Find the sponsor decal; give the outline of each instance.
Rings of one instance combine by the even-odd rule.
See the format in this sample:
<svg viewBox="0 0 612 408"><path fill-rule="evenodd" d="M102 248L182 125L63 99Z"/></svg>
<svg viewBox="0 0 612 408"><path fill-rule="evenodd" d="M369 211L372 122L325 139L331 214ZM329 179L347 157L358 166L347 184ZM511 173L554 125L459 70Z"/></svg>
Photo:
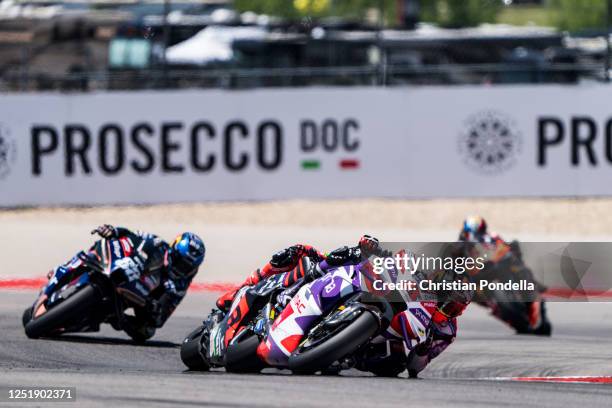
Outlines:
<svg viewBox="0 0 612 408"><path fill-rule="evenodd" d="M209 350L211 358L217 358L221 356L224 348L223 345L223 336L221 332L221 329L219 325L215 325L215 327L211 330L210 337L209 346Z"/></svg>
<svg viewBox="0 0 612 408"><path fill-rule="evenodd" d="M545 168L550 162L569 163L573 167L588 167L607 166L612 164L612 117L608 117L604 120L584 114L569 117L553 116L543 116L538 118L537 129L537 165Z"/></svg>
<svg viewBox="0 0 612 408"><path fill-rule="evenodd" d="M284 137L282 125L276 120L265 120L253 125L241 120L231 121L220 127L207 120L193 122L167 121L156 124L149 122L136 122L131 124L103 123L99 126L93 126L83 123L68 123L63 126L47 124L37 124L31 127L31 173L36 177L43 176L48 169L47 160L58 155L63 156L63 169L66 176L99 174L115 176L128 172L144 175L160 172L166 174L179 174L188 173L205 174L222 169L234 173L240 173L254 168L265 171L277 170L283 162L283 145Z"/></svg>
<svg viewBox="0 0 612 408"><path fill-rule="evenodd" d="M130 255L132 251L132 247L131 242L129 239L130 238L125 238L120 238L119 242L120 242L124 252L128 257Z"/></svg>
<svg viewBox="0 0 612 408"><path fill-rule="evenodd" d="M341 171L353 171L361 169L361 160L357 155L362 143L360 136L360 123L356 118L332 118L319 121L308 119L299 120L291 130L278 119L268 119L253 123L238 119L221 125L208 120L192 121L135 122L130 124L122 124L110 122L95 126L84 123L67 123L62 126L47 124L35 124L30 128L31 148L31 175L42 178L49 169L47 162L58 155L63 159L63 171L66 177L101 174L108 176L117 176L127 172L144 175L160 172L166 174L177 174L192 173L204 175L221 170L237 174L253 169L268 171L279 170L285 162L287 132L296 132L298 136L297 144L288 148L297 149L301 157L299 164L304 171L318 170L331 164Z"/></svg>
<svg viewBox="0 0 612 408"><path fill-rule="evenodd" d="M423 311L422 309L418 308L409 308L409 310L419 321L422 325L426 327L429 325L430 319Z"/></svg>
<svg viewBox="0 0 612 408"><path fill-rule="evenodd" d="M515 123L509 116L496 111L483 111L470 116L465 123L465 127L459 136L459 151L463 158L466 165L471 169L482 174L496 174L506 171L515 165L522 146L522 136Z"/></svg>
<svg viewBox="0 0 612 408"><path fill-rule="evenodd" d="M142 265L137 264L133 258L121 258L115 261L115 267L123 270L129 282L137 281L140 277L142 269Z"/></svg>
<svg viewBox="0 0 612 408"><path fill-rule="evenodd" d="M307 171L320 170L323 166L323 160L320 159L330 154L339 155L350 155L350 157L343 157L337 160L338 168L343 171L357 170L361 167L361 162L357 157L353 157L358 151L361 145L361 141L358 135L360 127L358 119L353 118L339 120L335 119L327 119L320 123L313 120L302 120L300 123L300 151L306 158L302 160L300 164L302 169Z"/></svg>
<svg viewBox="0 0 612 408"><path fill-rule="evenodd" d="M115 240L114 242L113 240L113 249L114 255L118 258L120 258L122 256L121 247L119 241Z"/></svg>

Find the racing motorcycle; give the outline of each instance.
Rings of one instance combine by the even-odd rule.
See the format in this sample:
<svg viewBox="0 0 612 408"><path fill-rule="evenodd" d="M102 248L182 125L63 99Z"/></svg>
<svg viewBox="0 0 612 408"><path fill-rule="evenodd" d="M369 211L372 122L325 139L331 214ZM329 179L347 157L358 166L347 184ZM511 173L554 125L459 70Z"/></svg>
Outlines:
<svg viewBox="0 0 612 408"><path fill-rule="evenodd" d="M152 292L160 286L161 278L159 270L145 273L147 257L142 251L143 241L124 237L115 239L97 241L89 252L81 252L66 265L71 271L59 279L54 273L32 306L24 311L22 320L26 335L30 338L55 336L65 333L98 331L101 323L109 323L117 330L125 330L136 341L140 342L146 340L138 333L131 332L125 323L127 309L133 308L135 313L141 312L151 305L146 301Z"/></svg>
<svg viewBox="0 0 612 408"><path fill-rule="evenodd" d="M238 290L227 313L214 309L207 317L200 326L187 335L182 344L180 356L184 364L191 370L207 371L211 368L225 367L226 371L233 372L257 372L264 368L264 363L256 356L256 349L259 343L258 337L254 335L255 325L264 323L263 315L272 316L282 310L283 305L304 283L304 278L296 280L290 285L286 284L296 271L292 270L285 273L272 276L252 287L245 286ZM298 268L312 268L315 264L308 258L301 258Z"/></svg>
<svg viewBox="0 0 612 408"><path fill-rule="evenodd" d="M402 302L402 318L406 324L402 340L389 341L382 335L395 314L397 305L366 290L369 282L361 272L364 267L363 263L329 270L323 277L309 284L301 281L288 288L283 288L283 281L290 272L272 277L251 288L242 288L236 295L228 313L213 311L203 323L184 339L181 349L181 360L191 370L208 370L212 367L223 367L230 372L258 372L268 366L257 356L257 349L261 342L283 340L269 338L270 329L289 320L280 318L286 308L295 309L315 305L325 305L323 314L295 321L305 333L298 346L287 360L278 359L270 367L290 369L294 372L307 374L319 372L330 374L349 368L355 368L382 376L395 376L405 370L406 352L425 342L429 333L431 310L426 308L422 302ZM266 300L255 308L249 308L250 317L242 320L242 327L237 327L233 325L246 309L245 295L253 290ZM304 258L305 268L317 268L315 264ZM402 352L392 354L392 348ZM315 323L310 330L305 330L314 322Z"/></svg>
<svg viewBox="0 0 612 408"><path fill-rule="evenodd" d="M515 330L517 334L528 334L550 336L552 332L552 324L548 318L543 293L547 290L535 278L531 269L527 267L522 257L520 246L516 240L510 243L500 242L489 245L476 245L475 249L480 254L486 254L489 260L482 271L470 273L472 281L486 280L490 282L517 282L524 281L534 283L535 291L505 291L484 289L475 291L473 301L489 309L493 315L507 324Z"/></svg>

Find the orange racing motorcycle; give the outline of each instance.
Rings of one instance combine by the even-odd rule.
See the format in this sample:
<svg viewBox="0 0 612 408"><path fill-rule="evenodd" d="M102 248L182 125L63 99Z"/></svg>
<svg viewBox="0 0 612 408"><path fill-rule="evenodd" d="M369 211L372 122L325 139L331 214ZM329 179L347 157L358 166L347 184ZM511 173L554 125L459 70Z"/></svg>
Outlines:
<svg viewBox="0 0 612 408"><path fill-rule="evenodd" d="M519 243L515 241L508 243L500 239L484 243L462 242L458 243L466 255L473 257L482 257L487 260L482 270L474 269L468 272L470 279L477 283L479 289L474 293L473 301L489 309L494 316L507 324L515 330L517 334L526 334L550 336L552 332L552 325L547 315L546 306L543 294L547 289L535 279L532 270L527 267L523 259ZM499 282L528 282L533 284L534 290L492 290L487 287L480 289L479 282L483 280L494 283Z"/></svg>

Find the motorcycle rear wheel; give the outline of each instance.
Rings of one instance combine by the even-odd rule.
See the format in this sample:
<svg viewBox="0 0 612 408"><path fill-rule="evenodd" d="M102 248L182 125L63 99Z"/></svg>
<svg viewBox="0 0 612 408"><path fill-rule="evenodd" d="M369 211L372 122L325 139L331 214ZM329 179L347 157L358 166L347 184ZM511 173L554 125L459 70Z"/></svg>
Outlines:
<svg viewBox="0 0 612 408"><path fill-rule="evenodd" d="M225 368L227 372L238 373L259 373L265 366L263 362L257 355L257 350L260 340L258 336L253 334L238 342L230 345L226 351L225 360Z"/></svg>
<svg viewBox="0 0 612 408"><path fill-rule="evenodd" d="M354 352L361 346L367 342L379 329L378 321L372 313L365 311L341 330L335 333L331 333L330 337L305 350L300 347L289 357L288 365L291 370L296 373L312 373L325 369L341 358Z"/></svg>
<svg viewBox="0 0 612 408"><path fill-rule="evenodd" d="M71 323L76 319L87 314L93 306L99 303L101 299L98 289L93 286L86 286L56 306L50 309L40 316L33 318L25 324L25 332L27 337L35 339L44 336L48 336L52 335L60 329Z"/></svg>

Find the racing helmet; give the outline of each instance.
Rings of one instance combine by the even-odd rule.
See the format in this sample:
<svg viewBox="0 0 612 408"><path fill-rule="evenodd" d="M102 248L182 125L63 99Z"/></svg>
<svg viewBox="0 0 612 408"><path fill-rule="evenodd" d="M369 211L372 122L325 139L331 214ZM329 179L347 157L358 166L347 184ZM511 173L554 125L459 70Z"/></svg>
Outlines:
<svg viewBox="0 0 612 408"><path fill-rule="evenodd" d="M360 239L358 245L361 251L362 255L366 258L376 253L379 249L380 243L378 239L369 235L363 235Z"/></svg>
<svg viewBox="0 0 612 408"><path fill-rule="evenodd" d="M477 239L483 236L487 233L487 224L483 217L477 216L469 216L464 221L461 235L464 239L468 240L473 239Z"/></svg>
<svg viewBox="0 0 612 408"><path fill-rule="evenodd" d="M198 268L204 260L206 250L203 240L196 234L190 232L186 232L177 236L171 247L170 255L171 267L171 274L175 274L174 278L192 278L197 272Z"/></svg>

